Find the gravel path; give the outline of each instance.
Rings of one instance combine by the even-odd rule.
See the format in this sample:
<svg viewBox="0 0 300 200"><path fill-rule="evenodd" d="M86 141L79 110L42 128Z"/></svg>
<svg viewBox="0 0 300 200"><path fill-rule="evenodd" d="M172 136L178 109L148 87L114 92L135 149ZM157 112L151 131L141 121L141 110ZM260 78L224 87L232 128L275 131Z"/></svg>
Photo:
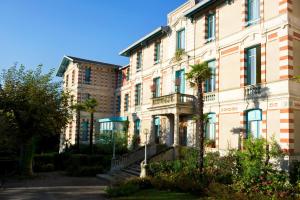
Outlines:
<svg viewBox="0 0 300 200"><path fill-rule="evenodd" d="M82 200L106 200L105 195L104 188L109 184L105 181L92 177L70 177L66 176L61 172L55 172L53 173L45 173L37 174L38 176L36 178L28 180L9 180L4 184L5 188L0 190L0 199L3 200L59 200L63 199Z"/></svg>

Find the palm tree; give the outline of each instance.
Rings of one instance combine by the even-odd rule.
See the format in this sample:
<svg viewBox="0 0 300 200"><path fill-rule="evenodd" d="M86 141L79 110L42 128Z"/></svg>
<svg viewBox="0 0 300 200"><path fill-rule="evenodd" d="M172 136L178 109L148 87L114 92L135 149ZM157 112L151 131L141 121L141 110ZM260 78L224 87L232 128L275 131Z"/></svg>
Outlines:
<svg viewBox="0 0 300 200"><path fill-rule="evenodd" d="M190 66L191 68L190 72L186 74L187 80L189 80L191 86L197 88L197 97L196 122L198 127L196 130L196 134L200 135L199 136L199 168L201 173L203 173L204 163L204 144L205 116L203 111L204 105L203 95L204 91L203 90L203 86L204 82L212 76L212 73L209 67L207 62L202 62L204 63L197 64Z"/></svg>
<svg viewBox="0 0 300 200"><path fill-rule="evenodd" d="M88 99L84 102L85 111L89 112L90 114L90 125L89 134L90 150L91 155L93 152L93 138L94 122L94 113L96 112L96 108L98 104L96 99L92 98Z"/></svg>
<svg viewBox="0 0 300 200"><path fill-rule="evenodd" d="M82 103L77 103L73 105L72 104L71 109L72 109L76 111L76 122L77 122L76 124L77 128L76 126L77 130L76 135L77 135L77 139L76 144L77 142L77 149L79 153L80 147L80 123L81 119L80 112L84 110L85 108L84 104Z"/></svg>

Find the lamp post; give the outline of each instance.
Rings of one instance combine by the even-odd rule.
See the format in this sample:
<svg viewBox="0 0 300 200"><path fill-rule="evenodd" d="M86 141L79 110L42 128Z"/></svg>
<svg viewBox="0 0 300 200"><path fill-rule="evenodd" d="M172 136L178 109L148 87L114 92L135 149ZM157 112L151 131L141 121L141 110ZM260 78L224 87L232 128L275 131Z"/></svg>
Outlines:
<svg viewBox="0 0 300 200"><path fill-rule="evenodd" d="M145 133L145 137L146 135L145 142L145 161L144 162L146 166L147 164L147 139L148 131L146 128Z"/></svg>

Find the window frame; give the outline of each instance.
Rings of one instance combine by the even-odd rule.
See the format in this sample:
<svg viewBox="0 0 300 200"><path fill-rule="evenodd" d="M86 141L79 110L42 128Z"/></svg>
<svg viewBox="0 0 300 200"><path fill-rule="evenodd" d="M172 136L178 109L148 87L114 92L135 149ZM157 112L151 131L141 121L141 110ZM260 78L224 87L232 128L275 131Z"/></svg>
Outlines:
<svg viewBox="0 0 300 200"><path fill-rule="evenodd" d="M183 49L181 50L185 50L186 43L185 40L185 28L183 28L179 30L176 33L176 50Z"/></svg>
<svg viewBox="0 0 300 200"><path fill-rule="evenodd" d="M207 61L208 65L211 63L214 63L213 67L209 67L211 71L212 75L210 78L205 81L205 93L215 92L216 90L216 59L212 59L214 60Z"/></svg>
<svg viewBox="0 0 300 200"><path fill-rule="evenodd" d="M155 86L154 97L160 97L161 95L161 77L157 77L153 79L153 83ZM158 84L158 88L157 86Z"/></svg>
<svg viewBox="0 0 300 200"><path fill-rule="evenodd" d="M134 133L136 136L140 136L141 125L141 121L138 117L138 119L135 119L134 124Z"/></svg>
<svg viewBox="0 0 300 200"><path fill-rule="evenodd" d="M161 41L157 42L156 41L154 48L154 63L156 64L160 62L161 56Z"/></svg>
<svg viewBox="0 0 300 200"><path fill-rule="evenodd" d="M85 70L84 79L84 83L87 84L91 84L91 67L86 67Z"/></svg>
<svg viewBox="0 0 300 200"><path fill-rule="evenodd" d="M246 135L247 139L250 133L254 138L258 138L262 136L262 109L251 109L246 111ZM253 120L250 121L249 118L249 114L252 112L256 112L254 111L258 111L260 112L259 115L259 119ZM257 127L256 131L257 135L252 135L255 134L250 132L251 127L250 126L250 122L255 122L259 123Z"/></svg>
<svg viewBox="0 0 300 200"><path fill-rule="evenodd" d="M206 40L207 42L211 42L211 41L215 40L216 36L216 13L214 12L215 13L211 13L207 15L206 14L207 25Z"/></svg>
<svg viewBox="0 0 300 200"><path fill-rule="evenodd" d="M141 97L142 89L142 85L143 84L139 83L135 85L135 106L140 106L141 104Z"/></svg>
<svg viewBox="0 0 300 200"><path fill-rule="evenodd" d="M246 25L249 26L256 24L260 21L260 1L258 0L246 0L247 2L247 20ZM255 3L251 4L251 1ZM257 8L255 8L255 6L256 4ZM250 6L253 5L253 7ZM255 11L256 9L256 13Z"/></svg>
<svg viewBox="0 0 300 200"><path fill-rule="evenodd" d="M142 65L142 50L138 50L140 51L137 51L136 66L136 70L137 72L141 71Z"/></svg>
<svg viewBox="0 0 300 200"><path fill-rule="evenodd" d="M257 85L261 83L262 76L261 75L261 45L256 45L245 49L246 53L245 51L246 61L246 85L248 86L253 85ZM255 48L255 53L254 55L250 55L252 49L253 51ZM250 62L252 61L251 56L252 58L255 54L255 62ZM255 66L254 68L253 64L255 64ZM255 67L255 72L253 70Z"/></svg>
<svg viewBox="0 0 300 200"><path fill-rule="evenodd" d="M216 113L210 112L212 113L207 113L208 116L208 121L207 122L205 128L205 138L211 140L216 141ZM211 126L213 126L213 137L211 137L211 132L209 131L208 133L208 130L211 130ZM211 118L209 118L210 117L211 115Z"/></svg>

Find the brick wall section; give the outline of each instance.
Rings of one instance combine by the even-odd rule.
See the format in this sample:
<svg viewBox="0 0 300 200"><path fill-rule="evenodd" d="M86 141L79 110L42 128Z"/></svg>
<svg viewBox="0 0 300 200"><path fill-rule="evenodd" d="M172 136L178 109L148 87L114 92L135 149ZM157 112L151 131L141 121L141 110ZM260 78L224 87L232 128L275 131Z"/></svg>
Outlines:
<svg viewBox="0 0 300 200"><path fill-rule="evenodd" d="M262 43L261 46L261 83L265 83L266 81L266 43Z"/></svg>
<svg viewBox="0 0 300 200"><path fill-rule="evenodd" d="M240 86L243 87L246 85L246 77L247 79L246 72L246 62L247 62L245 53L246 53L244 49L240 49Z"/></svg>
<svg viewBox="0 0 300 200"><path fill-rule="evenodd" d="M245 24L246 26L247 18L247 0L242 0L242 10L241 8L242 12L242 16L241 14L242 18L242 29L245 29L246 28Z"/></svg>
<svg viewBox="0 0 300 200"><path fill-rule="evenodd" d="M280 32L279 40L280 62L279 61L280 69L280 79L282 80L292 78L294 73L294 66L293 59L294 61L293 52L293 37L288 27Z"/></svg>
<svg viewBox="0 0 300 200"><path fill-rule="evenodd" d="M283 150L291 154L294 153L294 114L293 109L288 109L281 109L280 112L280 143Z"/></svg>
<svg viewBox="0 0 300 200"><path fill-rule="evenodd" d="M267 111L262 111L262 135L263 137L267 135L268 134L267 130L268 132L267 127Z"/></svg>
<svg viewBox="0 0 300 200"><path fill-rule="evenodd" d="M293 0L279 0L279 14L287 14L289 12L293 12L292 4Z"/></svg>

